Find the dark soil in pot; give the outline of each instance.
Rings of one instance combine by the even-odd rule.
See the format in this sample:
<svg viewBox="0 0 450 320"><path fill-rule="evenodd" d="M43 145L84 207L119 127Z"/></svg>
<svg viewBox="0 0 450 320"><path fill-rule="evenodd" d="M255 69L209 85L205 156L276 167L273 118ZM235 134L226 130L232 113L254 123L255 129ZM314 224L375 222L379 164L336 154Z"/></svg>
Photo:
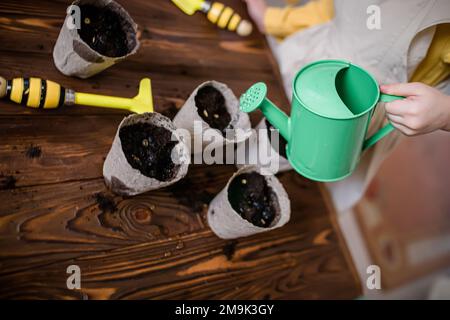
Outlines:
<svg viewBox="0 0 450 320"><path fill-rule="evenodd" d="M132 29L132 26L117 13L107 7L99 7L89 4L80 5L81 15L81 27L78 32L82 40L97 52L105 56L112 57L119 57L124 56L130 52L130 47L128 43L126 30Z"/></svg>
<svg viewBox="0 0 450 320"><path fill-rule="evenodd" d="M267 119L265 119L265 123L268 130L267 131L269 141L274 149L274 150L278 152L279 155L285 158L287 158L286 149L287 142L281 134L279 134L279 146L272 144L271 137L271 132L272 130L276 130L270 123Z"/></svg>
<svg viewBox="0 0 450 320"><path fill-rule="evenodd" d="M241 174L233 179L228 188L228 199L234 211L240 214L242 217L256 226L266 228L270 226L279 211L278 200L276 195L268 184L263 176L256 172L250 172Z"/></svg>
<svg viewBox="0 0 450 320"><path fill-rule="evenodd" d="M202 119L212 128L217 129L225 136L225 130L228 126L231 121L231 117L226 107L226 103L225 98L220 91L213 87L208 85L199 89L195 97L195 103L199 114Z"/></svg>
<svg viewBox="0 0 450 320"><path fill-rule="evenodd" d="M138 170L145 176L156 179L160 181L167 181L173 178L176 174L179 166L174 164L171 157L172 148L179 142L175 141L171 141L172 132L162 127L146 123L137 123L132 125L126 126L120 129L119 135L121 142L123 151L128 162L133 168Z"/></svg>

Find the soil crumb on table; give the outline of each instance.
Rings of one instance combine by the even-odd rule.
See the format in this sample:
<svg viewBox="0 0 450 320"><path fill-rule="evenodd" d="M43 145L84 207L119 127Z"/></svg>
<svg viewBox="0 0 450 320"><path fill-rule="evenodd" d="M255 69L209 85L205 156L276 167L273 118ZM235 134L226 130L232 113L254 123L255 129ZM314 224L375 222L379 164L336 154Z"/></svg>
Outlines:
<svg viewBox="0 0 450 320"><path fill-rule="evenodd" d="M227 241L222 250L224 255L226 256L227 260L232 260L236 250L236 246L238 242L237 240L229 240L231 241Z"/></svg>
<svg viewBox="0 0 450 320"><path fill-rule="evenodd" d="M138 123L127 126L121 128L119 134L121 141L123 151L130 165L135 169L139 170L144 175L162 181L167 181L173 178L178 171L180 165L175 165L172 160L171 153L178 141L171 141L172 133L168 129L151 124L145 123Z"/></svg>
<svg viewBox="0 0 450 320"><path fill-rule="evenodd" d="M117 209L116 203L115 203L113 199L107 196L102 193L96 193L94 197L98 206L102 212L110 212L112 213L116 211Z"/></svg>
<svg viewBox="0 0 450 320"><path fill-rule="evenodd" d="M211 193L204 189L202 190L194 186L195 192L187 192L196 184L188 177L183 178L176 184L167 189L170 190L181 205L188 207L195 213L201 213L204 209L211 202L215 195Z"/></svg>
<svg viewBox="0 0 450 320"><path fill-rule="evenodd" d="M212 128L217 129L225 136L225 130L228 126L231 121L231 117L226 107L226 103L225 98L222 93L212 86L207 85L199 89L194 99L199 114L202 119Z"/></svg>
<svg viewBox="0 0 450 320"><path fill-rule="evenodd" d="M258 227L270 227L279 209L276 195L263 176L256 172L251 172L242 174L234 178L230 184L228 190L228 198L233 209L245 219Z"/></svg>
<svg viewBox="0 0 450 320"><path fill-rule="evenodd" d="M37 146L34 146L32 143L27 149L25 155L29 158L37 158L41 156L42 152L41 147Z"/></svg>
<svg viewBox="0 0 450 320"><path fill-rule="evenodd" d="M116 12L107 7L99 7L89 4L85 4L80 6L81 14L81 27L78 32L82 40L97 52L105 56L112 57L119 57L124 56L129 53L130 49L128 44L125 26L129 23ZM132 26L127 26L130 31Z"/></svg>

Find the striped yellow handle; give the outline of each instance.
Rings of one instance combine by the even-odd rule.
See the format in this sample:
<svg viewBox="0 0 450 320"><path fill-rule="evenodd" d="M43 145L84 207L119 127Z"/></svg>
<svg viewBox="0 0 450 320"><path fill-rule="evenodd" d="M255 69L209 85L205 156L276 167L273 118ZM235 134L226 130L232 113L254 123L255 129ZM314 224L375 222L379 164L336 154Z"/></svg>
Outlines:
<svg viewBox="0 0 450 320"><path fill-rule="evenodd" d="M219 2L214 2L211 7L207 14L208 20L222 29L227 29L230 31L235 31L242 36L246 36L250 34L252 30L252 26L247 20L243 20L233 9Z"/></svg>
<svg viewBox="0 0 450 320"><path fill-rule="evenodd" d="M153 112L153 102L151 86L151 80L147 78L142 79L140 83L138 95L133 98L127 98L85 93L76 93L72 90L63 88L58 84L54 82L37 78L15 78L11 80L6 80L0 76L0 98L5 97L16 103L24 105L33 108L38 108L49 109L56 108L65 104L75 104L107 108L122 109L137 113Z"/></svg>
<svg viewBox="0 0 450 320"><path fill-rule="evenodd" d="M64 104L65 94L65 88L54 82L32 77L30 78L15 78L6 82L6 95L11 101L33 108L42 108L47 109L56 108Z"/></svg>

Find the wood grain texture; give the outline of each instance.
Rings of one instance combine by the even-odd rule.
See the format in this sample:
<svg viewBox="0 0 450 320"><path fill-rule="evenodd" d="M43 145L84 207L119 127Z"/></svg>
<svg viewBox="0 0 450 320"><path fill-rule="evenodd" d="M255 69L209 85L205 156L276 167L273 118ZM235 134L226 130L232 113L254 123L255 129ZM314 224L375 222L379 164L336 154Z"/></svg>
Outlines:
<svg viewBox="0 0 450 320"><path fill-rule="evenodd" d="M102 165L118 125L125 113L118 111L81 107L68 107L48 112L23 108L0 100L0 259L0 298L57 299L170 299L195 298L242 299L353 298L360 294L360 287L338 231L332 221L318 185L292 172L281 174L280 179L292 200L292 219L284 228L255 236L231 241L219 240L209 229L205 216L208 203L224 186L235 170L234 166L220 166L192 165L185 179L170 187L130 198L115 195L106 189L102 177ZM250 38L240 38L232 33L219 30L198 13L193 17L185 16L169 1L127 1L122 3L139 25L142 45L138 54L90 79L83 80L62 76L54 66L50 55L64 17L67 1L1 1L0 6L0 64L3 77L36 76L51 79L76 90L128 96L134 96L140 78L148 76L152 79L156 110L172 118L193 89L202 81L213 79L227 83L238 96L255 81L266 81L269 87L271 99L280 104L287 105L273 60L261 35L254 33ZM82 273L82 290L66 289L66 267L72 264L80 265ZM242 1L225 1L246 17ZM253 124L259 120L260 114L251 114Z"/></svg>

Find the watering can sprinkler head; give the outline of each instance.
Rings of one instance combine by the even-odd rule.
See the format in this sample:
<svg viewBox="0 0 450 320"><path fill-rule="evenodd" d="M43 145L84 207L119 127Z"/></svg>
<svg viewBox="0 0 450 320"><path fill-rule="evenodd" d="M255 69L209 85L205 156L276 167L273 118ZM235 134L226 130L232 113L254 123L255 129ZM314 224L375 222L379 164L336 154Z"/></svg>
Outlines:
<svg viewBox="0 0 450 320"><path fill-rule="evenodd" d="M240 107L241 111L248 113L253 111L257 109L265 102L267 94L267 86L262 82L258 82L251 86L240 98Z"/></svg>
<svg viewBox="0 0 450 320"><path fill-rule="evenodd" d="M240 110L247 113L255 111L256 109L260 109L268 120L275 128L279 130L280 134L288 141L289 141L290 134L289 130L290 122L289 117L269 100L266 96L267 96L267 88L266 84L262 82L258 82L251 86L240 98Z"/></svg>

